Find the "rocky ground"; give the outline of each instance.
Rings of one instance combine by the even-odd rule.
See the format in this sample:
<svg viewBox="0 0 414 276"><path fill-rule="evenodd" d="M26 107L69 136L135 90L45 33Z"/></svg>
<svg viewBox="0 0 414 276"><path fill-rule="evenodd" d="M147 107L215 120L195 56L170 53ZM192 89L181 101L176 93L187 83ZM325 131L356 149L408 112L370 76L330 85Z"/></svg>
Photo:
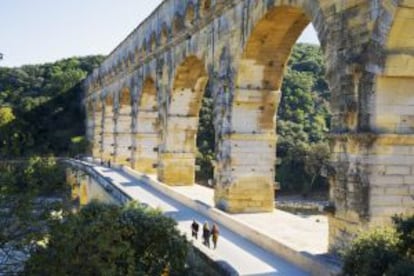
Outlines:
<svg viewBox="0 0 414 276"><path fill-rule="evenodd" d="M308 216L311 215L323 215L322 209L324 205L328 204L328 198L327 193L317 193L304 198L302 195L277 195L275 203L276 208L285 211L298 215Z"/></svg>

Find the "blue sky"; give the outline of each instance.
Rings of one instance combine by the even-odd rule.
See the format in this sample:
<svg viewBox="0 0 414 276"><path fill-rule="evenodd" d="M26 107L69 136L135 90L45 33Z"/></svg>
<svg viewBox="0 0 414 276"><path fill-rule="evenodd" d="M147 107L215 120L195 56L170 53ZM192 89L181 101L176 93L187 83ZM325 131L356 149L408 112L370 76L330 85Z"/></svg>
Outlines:
<svg viewBox="0 0 414 276"><path fill-rule="evenodd" d="M4 53L4 59L0 62L0 66L19 66L25 64L34 64L53 61L73 56L80 56L100 54L108 54L144 19L155 9L162 0L35 0L1 0L0 13L0 53ZM308 27L300 39L303 42L318 43L313 27Z"/></svg>

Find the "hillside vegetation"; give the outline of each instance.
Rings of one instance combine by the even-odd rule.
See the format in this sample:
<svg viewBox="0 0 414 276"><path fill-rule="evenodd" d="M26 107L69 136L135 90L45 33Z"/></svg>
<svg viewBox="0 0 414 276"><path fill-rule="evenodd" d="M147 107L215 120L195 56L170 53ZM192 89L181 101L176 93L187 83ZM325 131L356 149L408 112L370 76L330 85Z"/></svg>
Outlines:
<svg viewBox="0 0 414 276"><path fill-rule="evenodd" d="M0 159L9 159L21 157L28 157L34 155L67 155L79 148L72 141L78 142L82 140L75 137L84 135L84 116L80 106L82 93L80 85L80 81L97 66L104 59L101 55L82 58L71 58L48 64L23 66L18 68L8 68L0 67Z"/></svg>

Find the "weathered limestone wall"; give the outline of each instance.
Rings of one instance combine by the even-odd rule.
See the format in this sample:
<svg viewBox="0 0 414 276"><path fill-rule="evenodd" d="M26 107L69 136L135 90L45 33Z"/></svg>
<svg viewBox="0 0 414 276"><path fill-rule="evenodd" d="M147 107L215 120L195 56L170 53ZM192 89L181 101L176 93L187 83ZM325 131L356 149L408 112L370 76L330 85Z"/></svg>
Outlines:
<svg viewBox="0 0 414 276"><path fill-rule="evenodd" d="M158 122L158 113L157 90L153 78L148 78L143 82L142 93L137 114L137 130L135 136L136 148L135 169L143 173L154 174L157 172L156 166L158 162L158 147L159 143Z"/></svg>
<svg viewBox="0 0 414 276"><path fill-rule="evenodd" d="M88 195L89 191L88 186L88 177L83 172L70 168L66 168L66 182L71 188L71 194L72 200L79 200L79 204L82 206L87 204L89 202Z"/></svg>
<svg viewBox="0 0 414 276"><path fill-rule="evenodd" d="M112 196L97 182L91 177L87 175L87 181L81 184L81 188L83 184L84 185L87 191L87 196L85 199L85 203L87 204L91 202L91 201L95 201L103 203L114 204L119 204L119 202Z"/></svg>
<svg viewBox="0 0 414 276"><path fill-rule="evenodd" d="M92 144L92 156L96 157L97 158L101 158L102 148L102 138L103 130L102 125L103 113L102 104L96 104L92 114L93 118L89 119L94 121L89 124L92 124L94 128L93 132L90 133L90 138L88 139Z"/></svg>
<svg viewBox="0 0 414 276"><path fill-rule="evenodd" d="M115 133L114 135L115 130L114 117L113 100L113 96L107 95L105 99L105 105L103 111L102 137L102 153L101 158L106 161L113 160L115 152L114 150L115 142Z"/></svg>
<svg viewBox="0 0 414 276"><path fill-rule="evenodd" d="M85 82L87 110L91 101L102 100L106 103L102 112L96 109L93 117L88 115L88 137L94 136L93 156L98 156L98 140L102 139L102 159L130 165L139 171L158 174L159 179L170 185L191 185L194 181L197 126L202 97L207 83L214 101L214 123L216 136L215 195L216 206L229 212L273 211L276 143L276 117L284 71L292 47L307 24L314 23L326 61L326 77L331 93L332 123L332 156L330 169L331 189L330 196L335 210L330 218L330 240L332 247L340 246L348 241L358 230L389 222L389 214L397 211L412 213L413 180L411 176L412 140L414 122L411 92L414 82L414 39L412 30L414 26L413 1L271 0L166 0L111 53L103 63ZM129 102L119 97L125 89L129 89Z"/></svg>
<svg viewBox="0 0 414 276"><path fill-rule="evenodd" d="M104 203L113 204L119 204L119 202L112 196L94 179L89 175L85 174L83 171L70 168L66 168L66 176L67 184L71 186L71 192L72 200L79 200L80 207L86 205L92 201L96 201Z"/></svg>
<svg viewBox="0 0 414 276"><path fill-rule="evenodd" d="M387 11L390 17L393 16L392 23L386 22L390 31L384 38L385 47L384 52L384 58L381 64L382 72L377 76L375 85L377 94L374 101L375 111L372 122L377 131L381 132L390 133L412 134L414 131L414 113L413 104L414 98L412 94L414 85L414 54L413 50L414 40L414 33L412 32L414 25L414 3L411 1L401 1L400 5L389 6Z"/></svg>
<svg viewBox="0 0 414 276"><path fill-rule="evenodd" d="M413 122L410 91L413 83L414 69L411 64L413 44L413 35L411 31L414 15L413 4L408 1L386 1L378 4L370 3L358 5L358 12L348 18L349 25L365 23L370 32L361 37L350 39L359 43L366 41L366 49L362 48L352 64L345 71L351 84L355 87L354 94L347 97L340 94L332 100L332 105L341 105L348 106L348 115L344 116L344 127L348 126L349 130L342 127L336 130L352 133L333 136L333 154L332 158L335 172L331 182L331 198L337 210L330 221L330 244L334 247L339 247L348 241L357 232L374 226L390 224L390 216L397 214L412 214L414 205L411 174ZM358 33L356 29L349 29L351 34Z"/></svg>
<svg viewBox="0 0 414 276"><path fill-rule="evenodd" d="M408 135L404 136L392 134L390 135L380 135L376 140L372 148L368 157L368 162L371 166L370 183L370 214L371 223L375 225L384 225L390 223L390 216L397 214L409 215L413 213L414 207L414 135Z"/></svg>
<svg viewBox="0 0 414 276"><path fill-rule="evenodd" d="M343 135L334 139L333 152L333 159L337 161L336 172L331 183L331 197L335 204L335 216L330 218L330 244L340 247L349 241L356 232L372 227L390 225L392 216L397 214L408 215L412 214L414 209L414 180L413 176L414 168L414 135L382 134L363 134L361 135Z"/></svg>
<svg viewBox="0 0 414 276"><path fill-rule="evenodd" d="M121 165L131 165L131 157L132 138L133 140L132 131L132 115L131 94L129 89L124 89L121 93L119 101L119 106L118 111L116 115L116 124L115 128L116 138L116 162Z"/></svg>

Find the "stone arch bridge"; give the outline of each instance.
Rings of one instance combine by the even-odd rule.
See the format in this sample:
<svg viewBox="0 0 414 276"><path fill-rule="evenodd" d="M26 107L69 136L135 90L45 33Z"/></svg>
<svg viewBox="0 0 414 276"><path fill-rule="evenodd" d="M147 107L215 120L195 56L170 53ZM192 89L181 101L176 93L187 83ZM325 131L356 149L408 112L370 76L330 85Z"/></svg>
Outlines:
<svg viewBox="0 0 414 276"><path fill-rule="evenodd" d="M194 183L196 140L199 111L207 84L214 100L214 123L216 136L215 193L216 206L229 212L248 212L269 211L273 210L276 142L276 116L284 71L292 47L306 26L312 23L317 32L326 62L326 77L331 94L332 123L331 134L332 164L330 172L330 197L334 206L330 221L330 242L332 246L340 244L358 229L389 222L389 217L396 213L412 214L414 209L414 31L414 0L363 0L353 1L331 0L166 0L126 38L86 80L84 102L87 113L87 136L93 146L92 152L94 157L130 166L137 170L150 174L157 174L160 180L171 185L190 185Z"/></svg>

